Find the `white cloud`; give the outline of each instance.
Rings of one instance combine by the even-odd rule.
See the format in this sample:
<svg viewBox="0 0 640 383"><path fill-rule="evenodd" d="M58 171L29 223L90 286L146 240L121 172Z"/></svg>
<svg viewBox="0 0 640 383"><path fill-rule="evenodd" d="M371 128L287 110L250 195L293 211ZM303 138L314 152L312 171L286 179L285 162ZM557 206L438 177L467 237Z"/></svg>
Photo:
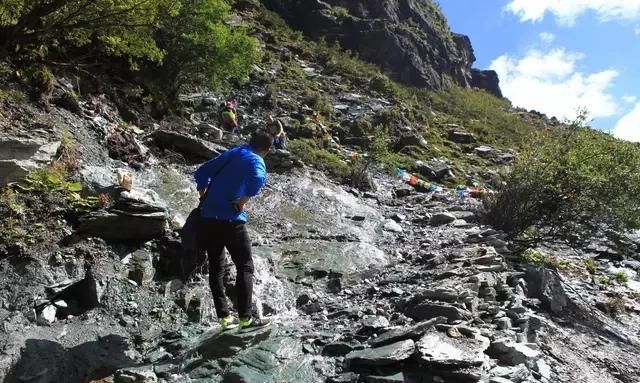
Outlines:
<svg viewBox="0 0 640 383"><path fill-rule="evenodd" d="M550 44L551 43L554 41L556 36L552 33L547 32L543 32L539 34L539 36L540 40L544 43Z"/></svg>
<svg viewBox="0 0 640 383"><path fill-rule="evenodd" d="M634 33L638 36L640 36L640 24L638 25L636 25L634 31Z"/></svg>
<svg viewBox="0 0 640 383"><path fill-rule="evenodd" d="M622 99L625 103L632 104L636 102L638 97L630 95L626 95L622 97Z"/></svg>
<svg viewBox="0 0 640 383"><path fill-rule="evenodd" d="M613 129L613 133L615 137L631 141L640 142L640 103L638 103L633 110L626 115L621 118Z"/></svg>
<svg viewBox="0 0 640 383"><path fill-rule="evenodd" d="M613 116L617 109L616 101L609 89L618 75L617 71L611 69L587 74L577 71L576 64L584 55L556 48L546 52L531 50L521 57L514 57L507 55L500 56L491 63L490 67L498 73L503 94L512 101L514 105L528 109L534 109L559 118L575 118L578 108L586 108L592 118Z"/></svg>
<svg viewBox="0 0 640 383"><path fill-rule="evenodd" d="M633 20L640 19L640 0L511 0L506 9L519 17L523 22L527 21L536 22L540 21L545 17L546 13L550 13L554 15L559 23L566 25L572 25L579 16L589 11L595 12L601 20L610 20L614 19L627 20Z"/></svg>

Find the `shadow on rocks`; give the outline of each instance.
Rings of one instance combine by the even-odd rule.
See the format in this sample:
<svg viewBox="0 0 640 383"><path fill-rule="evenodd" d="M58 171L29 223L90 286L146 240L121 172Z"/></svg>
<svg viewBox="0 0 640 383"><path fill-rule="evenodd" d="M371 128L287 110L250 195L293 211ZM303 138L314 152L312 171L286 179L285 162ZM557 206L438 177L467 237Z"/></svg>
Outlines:
<svg viewBox="0 0 640 383"><path fill-rule="evenodd" d="M3 383L57 383L61 382L72 383L82 383L112 375L119 368L134 366L135 362L124 354L129 347L126 339L117 335L107 335L95 341L84 343L69 349L56 342L42 339L27 339L25 347L21 350L20 360L8 374Z"/></svg>

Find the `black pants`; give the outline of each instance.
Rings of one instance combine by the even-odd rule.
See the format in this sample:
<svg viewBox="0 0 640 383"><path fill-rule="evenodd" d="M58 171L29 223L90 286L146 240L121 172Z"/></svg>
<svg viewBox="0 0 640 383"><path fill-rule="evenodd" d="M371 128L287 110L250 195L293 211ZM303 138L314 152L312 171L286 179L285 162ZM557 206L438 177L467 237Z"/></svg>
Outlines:
<svg viewBox="0 0 640 383"><path fill-rule="evenodd" d="M225 294L223 279L226 264L224 254L224 247L228 250L237 270L236 285L237 308L239 317L244 319L251 317L251 312L254 268L251 251L251 243L244 223L224 221L202 218L199 225L198 238L199 246L207 251L209 262L209 281L218 318L223 318L229 315L230 311L227 298Z"/></svg>

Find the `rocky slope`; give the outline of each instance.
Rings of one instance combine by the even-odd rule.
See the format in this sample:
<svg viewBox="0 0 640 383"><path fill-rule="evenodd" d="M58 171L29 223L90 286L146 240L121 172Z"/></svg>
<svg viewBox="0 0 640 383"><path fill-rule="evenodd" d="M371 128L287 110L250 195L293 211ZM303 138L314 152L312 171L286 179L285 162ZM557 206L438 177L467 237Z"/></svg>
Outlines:
<svg viewBox="0 0 640 383"><path fill-rule="evenodd" d="M222 134L214 127L216 106L228 95L203 93L183 96L187 120L177 118L155 121L129 104L139 123L134 125L123 122L122 100L115 102L102 94L87 96L73 107L54 106L47 112L23 99L4 99L0 105L0 165L11 167L11 182L54 158L74 166L67 182L42 177L3 188L0 200L0 324L0 382L102 382L275 382L636 382L640 379L639 346L640 237L604 235L585 249L545 248L547 259L520 258L501 233L480 224L477 199L455 197L451 189L423 193L378 168L372 172L373 191L363 192L336 182L286 151L276 151L267 158L271 175L265 190L249 207L256 268L255 313L274 318L271 328L247 334L219 333L205 273L182 282L180 260L183 254L176 228L198 201L190 175L198 163L239 142L237 137ZM234 92L247 131L259 125L271 105L265 105L269 84L283 78L292 86L278 91L278 111L292 136L312 137L308 101L293 85L325 90L331 98L328 107L345 140L355 139L334 157L345 163L356 150L356 121L402 109L397 147L435 146L434 142L423 143L422 135L440 128L408 124L409 107L392 98L385 98L332 73L294 45L281 44L264 26L260 31L270 56L258 66L252 82ZM479 169L461 176L472 181L490 181L491 173L509 154L482 147L486 142L449 121L435 107L431 111L445 128L437 141ZM424 177L450 173L450 163L424 156ZM115 179L119 168L134 176L133 191L124 191ZM56 92L70 92L73 88L60 76ZM233 273L231 269L226 281L232 296ZM598 259L589 273L585 259ZM285 64L270 61L274 56L287 60ZM291 81L291 71L300 74Z"/></svg>
<svg viewBox="0 0 640 383"><path fill-rule="evenodd" d="M329 1L266 0L265 5L282 15L292 26L316 38L325 38L330 41L337 41L346 49L356 52L363 58L378 65L388 75L395 80L413 86L440 89L456 84L465 87L475 87L486 90L500 97L499 79L494 71L484 71L472 68L475 58L470 40L467 36L450 32L446 19L438 7L432 1L410 0L377 1L373 0L333 0Z"/></svg>
<svg viewBox="0 0 640 383"><path fill-rule="evenodd" d="M41 206L28 201L37 191L18 192L19 201L37 216L27 215L26 226L48 225L46 232L32 231L35 240L8 238L15 246L2 248L1 327L0 381L9 382L547 382L634 382L640 379L636 355L638 351L637 281L609 285L600 280L617 272L630 273L637 268L638 240L626 239L627 253L621 252L619 245L594 241L593 247L568 256L562 248L546 250L574 262L558 271L534 265L522 265L500 233L478 224L477 200L454 198L449 192L421 193L382 172L375 172L376 193L364 193L334 183L283 152L271 158L270 166L281 171L272 175L265 191L251 206L251 228L257 266L255 312L275 318L272 328L247 334L218 332L204 275L184 284L178 278L180 247L170 223L184 217L197 201L190 177L194 164L231 144L228 136L214 143L196 137L203 126L185 125L171 129L149 125L126 134L132 140L127 148L145 153L138 170L110 156L107 143L122 122L111 103L100 98L82 102L79 115L56 107L48 114L28 109L38 121L49 121L51 138L64 126L80 145L79 178L89 189L112 195L113 202L104 209L72 219L62 211L51 211L59 202ZM129 193L117 188L114 173L119 166L134 173L134 190ZM600 258L595 280L584 273L581 259L594 255ZM220 99L217 95L194 95L189 101L212 99L214 107ZM43 222L36 217L47 210L52 215ZM22 131L17 123L11 134L20 136Z"/></svg>

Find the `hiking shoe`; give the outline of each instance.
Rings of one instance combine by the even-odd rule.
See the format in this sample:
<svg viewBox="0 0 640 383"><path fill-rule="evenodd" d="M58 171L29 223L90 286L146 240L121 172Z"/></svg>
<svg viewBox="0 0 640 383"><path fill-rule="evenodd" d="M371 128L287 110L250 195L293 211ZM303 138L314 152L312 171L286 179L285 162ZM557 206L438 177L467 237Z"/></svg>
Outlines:
<svg viewBox="0 0 640 383"><path fill-rule="evenodd" d="M224 331L238 327L239 323L237 319L230 315L228 316L223 318L219 320L219 323L222 328L223 332Z"/></svg>
<svg viewBox="0 0 640 383"><path fill-rule="evenodd" d="M240 332L241 331L249 331L265 327L271 324L271 322L269 319L261 318L257 318L253 317L255 318L250 318L245 320L241 319L239 323Z"/></svg>

